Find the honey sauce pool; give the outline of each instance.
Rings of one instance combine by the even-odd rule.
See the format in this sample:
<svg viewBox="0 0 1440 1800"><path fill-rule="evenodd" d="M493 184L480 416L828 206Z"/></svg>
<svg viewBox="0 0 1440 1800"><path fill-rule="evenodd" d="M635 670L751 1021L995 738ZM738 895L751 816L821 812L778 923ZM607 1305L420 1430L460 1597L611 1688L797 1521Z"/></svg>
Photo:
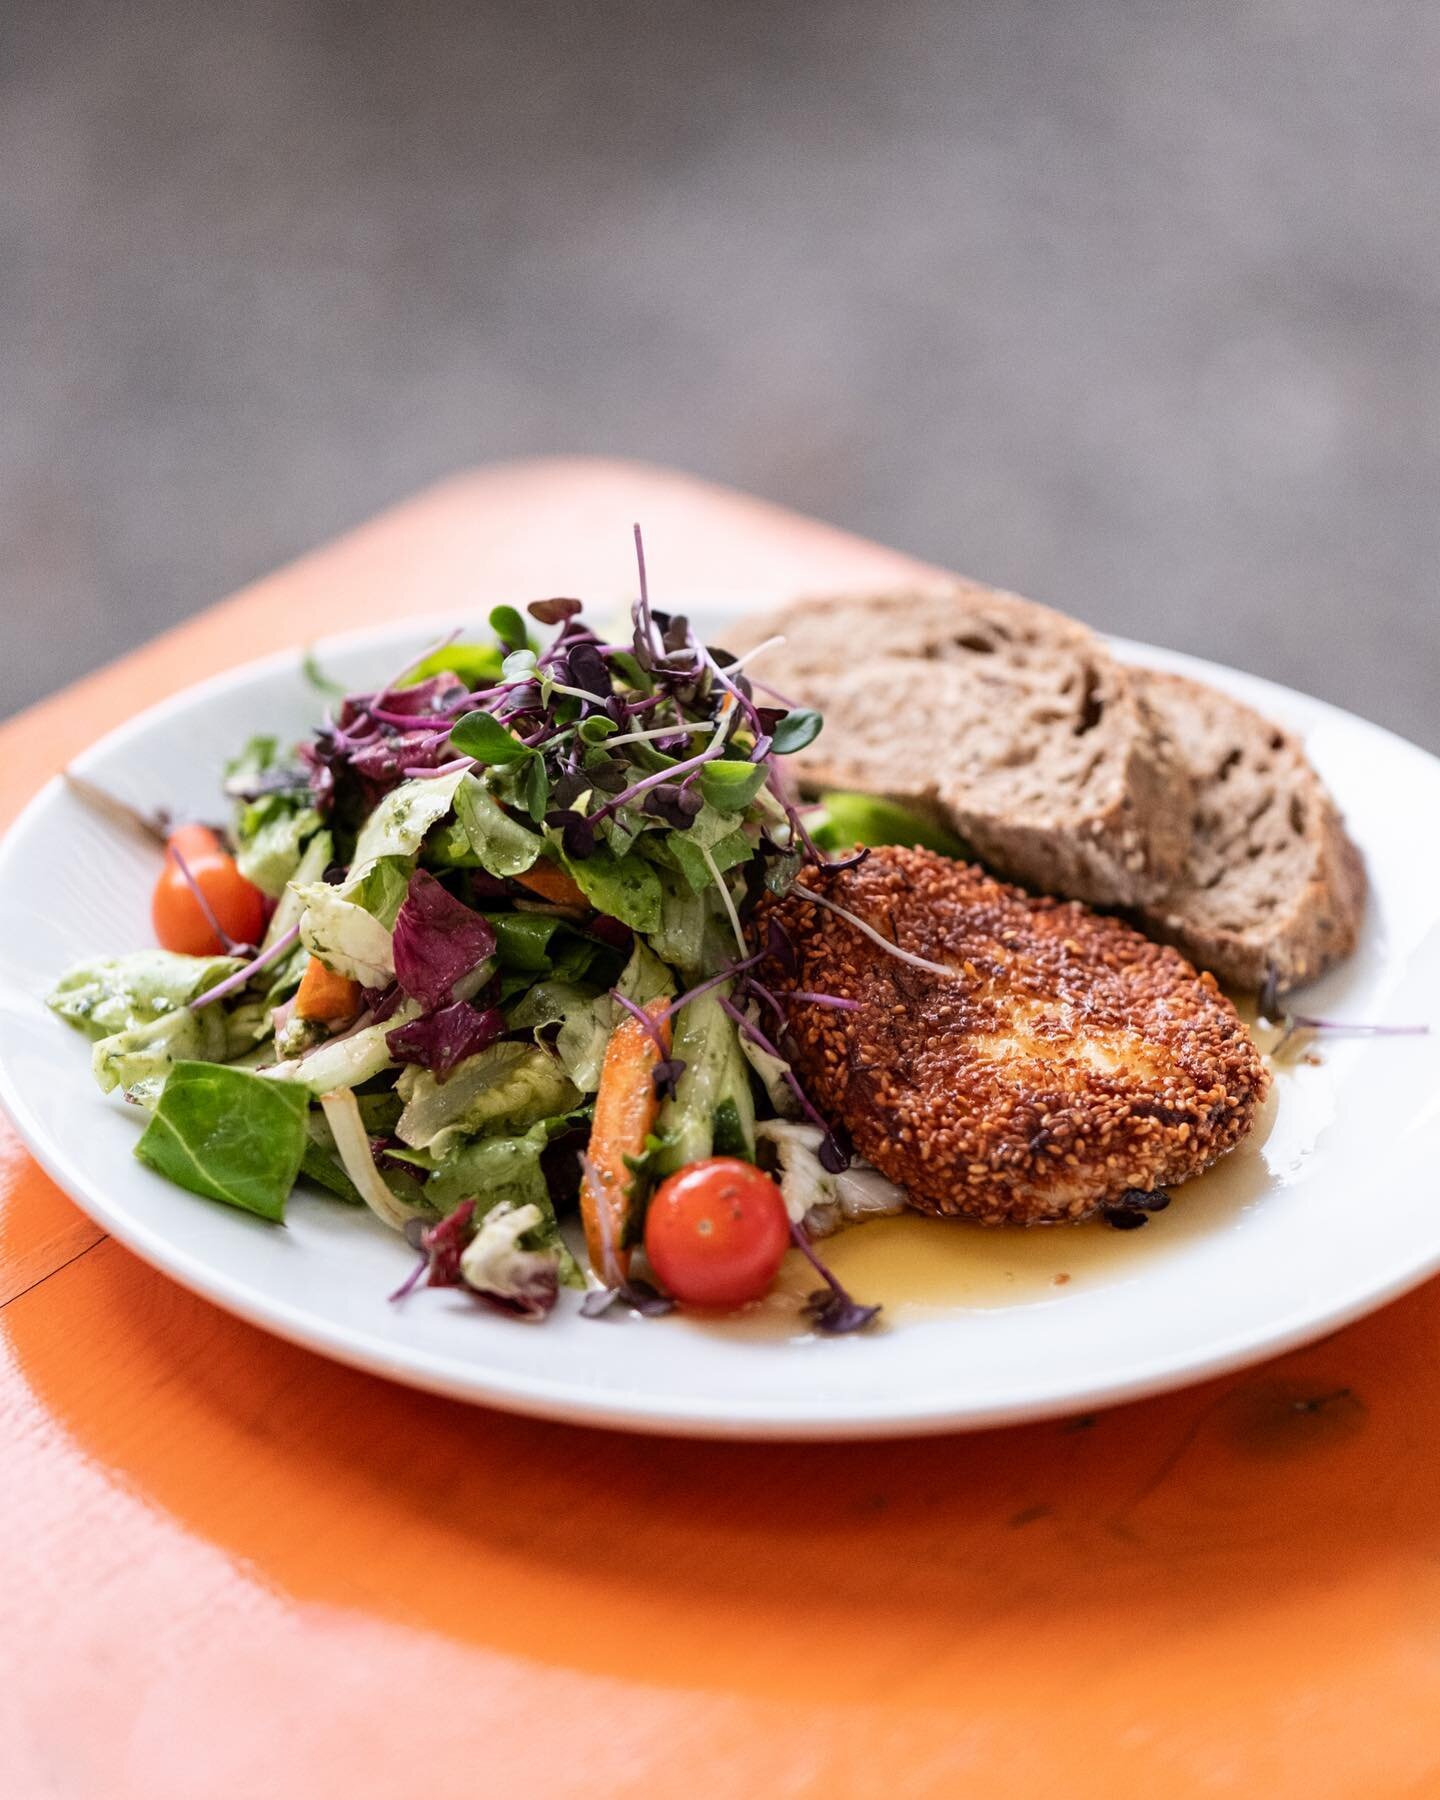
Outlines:
<svg viewBox="0 0 1440 1800"><path fill-rule="evenodd" d="M1171 1205L1137 1230L1119 1231L1100 1218L1073 1225L990 1227L908 1213L853 1226L819 1242L824 1260L857 1299L883 1306L881 1318L889 1328L960 1311L1062 1304L1068 1296L1101 1285L1131 1280L1161 1260L1183 1254L1187 1245L1226 1226L1298 1175L1334 1114L1334 1083L1322 1060L1304 1057L1271 1059L1272 1087L1247 1140L1202 1175L1171 1190ZM700 1324L733 1336L769 1339L810 1335L802 1306L819 1279L798 1252L790 1252L769 1295L744 1312ZM1254 1028L1254 1006L1240 1008L1263 1049L1277 1036Z"/></svg>

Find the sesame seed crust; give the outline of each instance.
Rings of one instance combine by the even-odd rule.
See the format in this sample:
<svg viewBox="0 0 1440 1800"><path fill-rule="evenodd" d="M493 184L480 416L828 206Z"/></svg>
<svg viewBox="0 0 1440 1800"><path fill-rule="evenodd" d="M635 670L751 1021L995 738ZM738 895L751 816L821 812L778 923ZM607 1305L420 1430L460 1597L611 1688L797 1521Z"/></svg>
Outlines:
<svg viewBox="0 0 1440 1800"><path fill-rule="evenodd" d="M856 867L831 874L807 868L787 897L762 901L758 928L778 920L796 948L798 969L788 974L771 958L761 969L771 989L821 992L857 1002L858 1011L790 1001L788 1048L808 1093L824 1114L845 1124L864 1159L907 1190L919 1210L995 1223L1035 1223L1082 1218L1130 1190L1175 1186L1202 1171L1247 1135L1270 1077L1242 1021L1209 974L1199 975L1178 952L1078 903L1032 897L976 868L920 849L885 847ZM904 964L805 895L816 889L904 949L952 969L952 979Z"/></svg>

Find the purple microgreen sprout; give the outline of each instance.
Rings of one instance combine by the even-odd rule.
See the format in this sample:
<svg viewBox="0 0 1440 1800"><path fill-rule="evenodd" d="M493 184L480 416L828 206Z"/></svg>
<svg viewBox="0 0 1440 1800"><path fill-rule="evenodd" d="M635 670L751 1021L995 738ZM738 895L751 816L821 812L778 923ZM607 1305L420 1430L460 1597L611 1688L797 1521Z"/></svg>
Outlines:
<svg viewBox="0 0 1440 1800"><path fill-rule="evenodd" d="M173 858L204 917L228 954L232 955L253 950L253 946L242 946L225 931L178 846L172 842L167 845L167 854Z"/></svg>
<svg viewBox="0 0 1440 1800"><path fill-rule="evenodd" d="M1283 1027L1280 1036L1270 1050L1271 1058L1277 1058L1298 1038L1307 1034L1325 1035L1334 1037L1367 1039L1391 1037L1409 1037L1429 1035L1429 1024L1384 1024L1328 1019L1300 1013L1286 1012L1280 1016Z"/></svg>
<svg viewBox="0 0 1440 1800"><path fill-rule="evenodd" d="M462 634L462 628L457 627L412 658L389 680L374 691L375 698L394 692L408 676L433 656L438 654L457 641Z"/></svg>
<svg viewBox="0 0 1440 1800"><path fill-rule="evenodd" d="M269 947L259 952L250 962L192 1000L188 1004L191 1011L197 1011L243 988L258 972L277 961L293 947L299 936L299 923L288 930Z"/></svg>
<svg viewBox="0 0 1440 1800"><path fill-rule="evenodd" d="M582 611L582 601L567 596L531 601L526 609L532 617L542 624L565 626Z"/></svg>
<svg viewBox="0 0 1440 1800"><path fill-rule="evenodd" d="M633 526L634 541L637 562L639 593L636 627L637 642L643 635L643 642L652 657L656 655L654 622L651 610L643 537L640 524L636 522Z"/></svg>
<svg viewBox="0 0 1440 1800"><path fill-rule="evenodd" d="M716 864L709 848L702 844L698 847L707 870L720 897L735 937L739 955L743 959L747 953L747 945L733 897Z"/></svg>
<svg viewBox="0 0 1440 1800"><path fill-rule="evenodd" d="M861 1010L861 1003L849 998L806 990L795 989L784 992L783 998L791 1001L811 1004L831 1009L849 1011Z"/></svg>
<svg viewBox="0 0 1440 1800"><path fill-rule="evenodd" d="M826 1285L809 1295L805 1307L806 1314L819 1331L828 1335L842 1335L864 1328L881 1312L881 1305L864 1305L854 1299L818 1255L801 1225L793 1222L790 1227L792 1241Z"/></svg>
<svg viewBox="0 0 1440 1800"><path fill-rule="evenodd" d="M805 898L836 914L893 958L918 969L949 980L960 979L957 970L905 950L882 934L857 915L809 887L804 890Z"/></svg>

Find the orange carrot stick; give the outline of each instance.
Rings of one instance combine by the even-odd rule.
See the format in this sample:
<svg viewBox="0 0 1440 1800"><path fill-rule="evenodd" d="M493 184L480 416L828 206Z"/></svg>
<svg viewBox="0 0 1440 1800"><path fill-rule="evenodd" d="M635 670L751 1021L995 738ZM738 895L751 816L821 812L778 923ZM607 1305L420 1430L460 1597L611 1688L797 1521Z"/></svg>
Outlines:
<svg viewBox="0 0 1440 1800"><path fill-rule="evenodd" d="M590 1262L597 1275L608 1284L629 1272L630 1250L623 1245L633 1178L624 1158L640 1156L659 1109L652 1074L661 1057L656 1037L668 1056L671 1040L668 1001L660 997L644 1008L657 1026L654 1037L634 1016L625 1015L610 1036L602 1066L581 1193L581 1210Z"/></svg>
<svg viewBox="0 0 1440 1800"><path fill-rule="evenodd" d="M585 895L569 874L557 864L543 859L515 879L539 896L555 904L589 907Z"/></svg>
<svg viewBox="0 0 1440 1800"><path fill-rule="evenodd" d="M359 984L353 980L330 970L318 957L310 955L296 995L295 1012L299 1019L332 1023L353 1018L360 1010L361 992Z"/></svg>

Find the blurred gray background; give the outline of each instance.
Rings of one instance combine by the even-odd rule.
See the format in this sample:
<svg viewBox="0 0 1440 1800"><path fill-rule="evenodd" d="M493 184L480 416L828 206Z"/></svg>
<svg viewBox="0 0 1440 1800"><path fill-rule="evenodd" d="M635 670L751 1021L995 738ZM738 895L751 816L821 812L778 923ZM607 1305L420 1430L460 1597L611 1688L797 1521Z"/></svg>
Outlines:
<svg viewBox="0 0 1440 1800"><path fill-rule="evenodd" d="M435 477L480 459L556 449L616 452L682 464L1072 610L1098 625L1213 655L1321 692L1440 749L1440 5L1421 0L968 0L680 0L667 6L568 0L127 4L8 0L0 10L0 608L0 713L19 706Z"/></svg>

